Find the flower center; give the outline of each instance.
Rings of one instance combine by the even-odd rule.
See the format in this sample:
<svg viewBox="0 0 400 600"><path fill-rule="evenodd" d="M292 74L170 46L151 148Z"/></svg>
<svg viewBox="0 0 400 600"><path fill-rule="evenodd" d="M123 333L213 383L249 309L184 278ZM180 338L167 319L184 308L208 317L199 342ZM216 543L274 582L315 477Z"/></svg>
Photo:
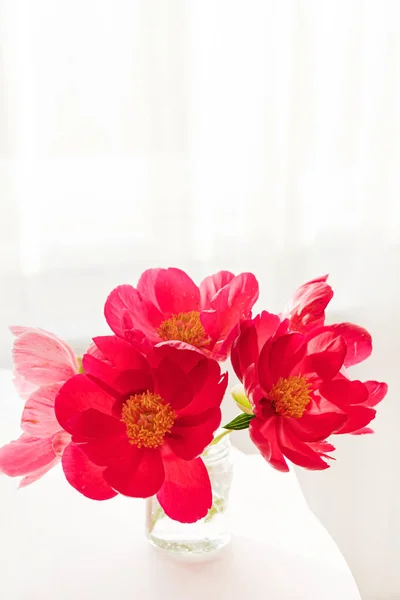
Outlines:
<svg viewBox="0 0 400 600"><path fill-rule="evenodd" d="M287 378L281 378L275 383L270 392L269 396L272 401L276 413L284 417L301 418L310 400L310 384L305 376L299 375L297 376L291 376Z"/></svg>
<svg viewBox="0 0 400 600"><path fill-rule="evenodd" d="M162 322L157 331L158 335L164 340L178 340L200 348L208 345L209 341L206 336L205 330L200 320L200 314L197 310L184 313L180 313L172 316L168 319Z"/></svg>
<svg viewBox="0 0 400 600"><path fill-rule="evenodd" d="M169 404L165 404L163 400L160 396L149 391L131 396L125 402L122 408L122 416L121 421L125 423L127 435L130 443L139 447L156 448L162 444L164 439L165 434L170 432L174 423L176 415Z"/></svg>

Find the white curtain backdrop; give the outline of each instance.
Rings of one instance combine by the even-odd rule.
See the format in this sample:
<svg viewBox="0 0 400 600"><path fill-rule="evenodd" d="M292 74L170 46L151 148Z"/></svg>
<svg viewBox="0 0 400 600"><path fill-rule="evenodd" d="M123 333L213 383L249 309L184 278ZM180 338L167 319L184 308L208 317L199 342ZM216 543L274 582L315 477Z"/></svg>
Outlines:
<svg viewBox="0 0 400 600"><path fill-rule="evenodd" d="M198 0L0 0L0 364L8 364L11 341L6 328L9 323L38 325L62 335L81 351L91 335L108 331L101 312L107 294L116 284L135 281L142 270L151 266L178 266L189 270L196 280L221 268L255 271L261 284L261 306L280 311L297 284L328 271L337 294L330 313L330 321L355 320L372 330L376 353L356 374L389 381L391 391L375 422L376 435L338 440L337 463L327 473L298 473L309 502L336 539L355 574L365 600L400 598L400 474L398 468L400 409L396 403L398 390L400 277L400 2L396 0Z"/></svg>

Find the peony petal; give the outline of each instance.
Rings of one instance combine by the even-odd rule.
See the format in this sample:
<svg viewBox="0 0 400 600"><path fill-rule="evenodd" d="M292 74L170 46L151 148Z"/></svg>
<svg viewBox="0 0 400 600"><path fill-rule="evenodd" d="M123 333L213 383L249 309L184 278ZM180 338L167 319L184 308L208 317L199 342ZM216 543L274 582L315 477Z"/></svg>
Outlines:
<svg viewBox="0 0 400 600"><path fill-rule="evenodd" d="M170 341L157 344L147 356L147 359L152 367L157 367L165 357L178 364L180 368L184 370L185 373L189 373L199 362L204 359L204 354L194 347L183 342L175 341Z"/></svg>
<svg viewBox="0 0 400 600"><path fill-rule="evenodd" d="M185 461L181 460L176 457L164 458L165 480L157 495L157 498L164 511L170 518L183 523L190 523L195 522L206 516L212 505L212 492L210 479L206 468L202 460L198 458L191 461Z"/></svg>
<svg viewBox="0 0 400 600"><path fill-rule="evenodd" d="M372 351L372 339L368 331L361 327L350 323L342 323L329 326L329 329L338 335L341 335L345 340L347 347L347 352L344 364L347 367L357 364L369 357Z"/></svg>
<svg viewBox="0 0 400 600"><path fill-rule="evenodd" d="M200 455L211 442L214 436L214 433L218 428L221 422L221 412L219 408L211 408L202 413L191 416L178 417L176 420L170 433L166 435L165 439L174 453L184 460L190 460Z"/></svg>
<svg viewBox="0 0 400 600"><path fill-rule="evenodd" d="M57 456L62 456L63 452L66 447L71 441L71 435L67 432L61 430L56 433L53 437L52 442L53 450Z"/></svg>
<svg viewBox="0 0 400 600"><path fill-rule="evenodd" d="M333 289L326 283L327 275L308 282L298 288L285 311L284 315L290 318L290 330L302 333L306 332L313 328L324 325L325 316L325 309L333 296Z"/></svg>
<svg viewBox="0 0 400 600"><path fill-rule="evenodd" d="M0 472L12 477L26 475L43 468L53 462L56 456L52 444L52 437L44 438L36 438L26 434L22 434L18 439L0 448Z"/></svg>
<svg viewBox="0 0 400 600"><path fill-rule="evenodd" d="M251 310L258 297L259 292L258 283L254 275L250 273L243 273L233 278L225 287L220 290L211 302L211 310L201 312L201 321L208 335L214 344L227 338L230 333L238 324L241 319L248 319L251 315Z"/></svg>
<svg viewBox="0 0 400 600"><path fill-rule="evenodd" d="M367 387L360 381L357 380L351 381L345 378L323 383L320 387L320 393L332 403L346 410L347 407L354 404L363 404L367 402L369 394Z"/></svg>
<svg viewBox="0 0 400 600"><path fill-rule="evenodd" d="M249 430L250 438L257 447L264 458L266 460L277 470L285 472L289 471L289 468L278 443L276 430L277 420L277 416L272 416L267 420L255 418L250 421Z"/></svg>
<svg viewBox="0 0 400 600"><path fill-rule="evenodd" d="M154 293L161 311L167 319L170 315L194 311L200 311L200 293L199 289L190 277L184 271L174 268L159 269L155 279Z"/></svg>
<svg viewBox="0 0 400 600"><path fill-rule="evenodd" d="M60 462L60 457L56 456L53 460L46 465L37 470L30 473L21 479L18 487L21 488L25 487L39 480L40 479L55 466Z"/></svg>
<svg viewBox="0 0 400 600"><path fill-rule="evenodd" d="M179 416L187 415L191 415L202 412L210 408L220 407L225 394L228 381L228 373L221 375L220 365L215 361L211 359L204 358L190 371L189 376L192 384L193 394L192 400L186 407L179 411Z"/></svg>
<svg viewBox="0 0 400 600"><path fill-rule="evenodd" d="M114 461L113 465L106 468L103 476L110 486L122 494L127 496L144 498L152 496L156 494L162 485L164 480L164 470L163 463L159 449L143 448L138 448L134 446L130 446L129 451L121 457L119 461Z"/></svg>
<svg viewBox="0 0 400 600"><path fill-rule="evenodd" d="M170 404L171 408L176 411L181 409L188 405L192 401L194 391L193 386L189 377L178 365L170 359L165 357L153 372L154 382L154 392L162 397L165 402Z"/></svg>
<svg viewBox="0 0 400 600"><path fill-rule="evenodd" d="M234 277L234 274L228 271L220 271L213 275L207 277L201 282L199 287L200 291L201 305L201 310L206 310L211 308L211 303L214 298L219 291L221 289L230 283Z"/></svg>
<svg viewBox="0 0 400 600"><path fill-rule="evenodd" d="M126 370L150 369L148 363L145 357L129 343L123 339L116 336L99 336L92 339L97 347L113 367L121 371Z"/></svg>
<svg viewBox="0 0 400 600"><path fill-rule="evenodd" d="M119 418L115 418L98 411L98 410L90 408L78 414L73 426L74 430L72 438L73 442L85 442L91 439L108 438L122 435L126 433L126 428ZM120 412L119 412L118 417L120 416Z"/></svg>
<svg viewBox="0 0 400 600"><path fill-rule="evenodd" d="M66 381L78 372L78 365L71 349L61 340L52 335L38 330L34 331L27 331L16 338L13 346L12 353L15 370L18 375L23 377L28 381L37 385L41 385Z"/></svg>
<svg viewBox="0 0 400 600"><path fill-rule="evenodd" d="M29 398L26 403L22 414L21 425L22 430L35 437L45 438L53 435L61 429L55 415L54 404L56 396L63 384L61 383L54 383L39 387Z"/></svg>
<svg viewBox="0 0 400 600"><path fill-rule="evenodd" d="M289 333L279 337L273 344L269 356L269 366L274 384L280 377L286 378L297 368L297 366L304 356L306 351L305 337L301 334L297 333Z"/></svg>
<svg viewBox="0 0 400 600"><path fill-rule="evenodd" d="M289 460L298 465L311 470L323 470L329 468L329 466L314 449L302 441L293 433L287 428L283 418L278 420L277 429L277 438L281 450Z"/></svg>
<svg viewBox="0 0 400 600"><path fill-rule="evenodd" d="M333 412L328 412L317 415L305 413L301 418L294 418L284 419L283 426L290 430L289 435L292 433L302 441L311 442L321 441L328 437L342 428L348 419L347 415L343 413Z"/></svg>
<svg viewBox="0 0 400 600"><path fill-rule="evenodd" d="M90 461L86 455L78 445L72 443L67 446L62 457L62 465L66 479L78 492L91 499L98 500L106 500L115 497L117 494L107 483L103 478L104 468L96 465Z"/></svg>
<svg viewBox="0 0 400 600"><path fill-rule="evenodd" d="M112 417L115 399L109 394L102 389L85 374L79 374L72 378L63 385L58 394L55 401L55 411L57 419L63 429L73 434L81 413L89 409L94 409Z"/></svg>
<svg viewBox="0 0 400 600"><path fill-rule="evenodd" d="M248 397L251 393L250 389L254 384L253 377L249 377L249 373L260 381L258 382L266 393L272 388L274 381L270 366L270 362L269 359L271 350L274 343L274 338L269 338L262 348L258 360L257 366L250 365L244 374L243 383Z"/></svg>
<svg viewBox="0 0 400 600"><path fill-rule="evenodd" d="M357 431L363 428L371 422L375 418L376 412L374 409L364 406L359 405L355 405L348 408L348 420L341 429L336 432L339 434L352 433Z"/></svg>
<svg viewBox="0 0 400 600"><path fill-rule="evenodd" d="M372 407L376 406L380 402L381 402L386 395L388 390L388 386L386 383L374 381L367 381L363 383L367 389L369 394L366 402L366 406Z"/></svg>
<svg viewBox="0 0 400 600"><path fill-rule="evenodd" d="M301 372L308 372L313 370L323 379L332 379L339 371L342 367L347 353L347 347L344 339L326 327L313 330L307 335L307 356Z"/></svg>
<svg viewBox="0 0 400 600"><path fill-rule="evenodd" d="M129 285L120 285L113 290L108 297L105 304L104 313L108 324L114 333L121 337L125 337L126 331L137 329L154 341L160 341L156 331L157 328L163 320L163 316L156 306L143 297L135 288Z"/></svg>
<svg viewBox="0 0 400 600"><path fill-rule="evenodd" d="M36 390L38 386L28 381L22 376L15 372L14 373L14 377L13 382L16 388L19 395L23 400L27 400L32 393Z"/></svg>

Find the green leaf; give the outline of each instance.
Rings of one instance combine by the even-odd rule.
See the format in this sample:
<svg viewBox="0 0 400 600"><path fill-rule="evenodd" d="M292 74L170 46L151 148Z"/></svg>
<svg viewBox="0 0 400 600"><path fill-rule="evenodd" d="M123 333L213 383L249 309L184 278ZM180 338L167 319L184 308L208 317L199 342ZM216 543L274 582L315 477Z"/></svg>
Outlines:
<svg viewBox="0 0 400 600"><path fill-rule="evenodd" d="M229 423L227 425L223 426L224 429L235 430L240 430L247 429L249 426L250 422L254 417L254 415L250 415L246 413L244 413L239 415Z"/></svg>

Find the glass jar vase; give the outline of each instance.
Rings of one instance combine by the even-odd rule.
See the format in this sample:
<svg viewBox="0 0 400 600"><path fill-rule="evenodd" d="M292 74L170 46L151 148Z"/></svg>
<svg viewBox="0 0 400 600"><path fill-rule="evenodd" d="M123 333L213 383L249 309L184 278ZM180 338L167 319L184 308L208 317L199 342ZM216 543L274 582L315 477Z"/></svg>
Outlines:
<svg viewBox="0 0 400 600"><path fill-rule="evenodd" d="M188 524L181 523L170 518L166 515L155 496L146 500L146 535L151 544L171 554L196 558L208 556L212 553L216 553L230 542L231 538L228 509L228 501L232 478L232 464L230 456L231 445L229 440L229 436L225 436L216 444L209 446L202 456L210 477L213 496L213 504L206 517L194 523Z"/></svg>

